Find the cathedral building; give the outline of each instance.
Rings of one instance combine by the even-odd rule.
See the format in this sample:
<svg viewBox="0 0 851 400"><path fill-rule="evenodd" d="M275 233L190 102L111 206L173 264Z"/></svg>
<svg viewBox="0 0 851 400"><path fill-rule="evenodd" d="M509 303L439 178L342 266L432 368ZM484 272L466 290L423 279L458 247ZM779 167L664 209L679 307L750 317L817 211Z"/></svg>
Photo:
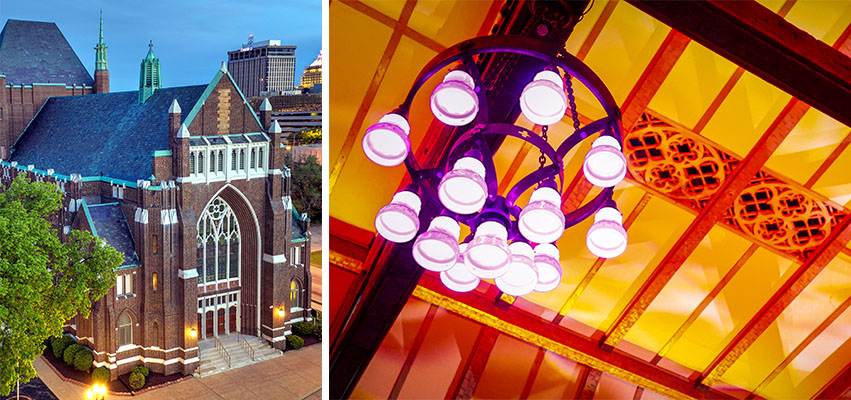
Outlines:
<svg viewBox="0 0 851 400"><path fill-rule="evenodd" d="M192 374L199 367L199 341L234 333L259 337L281 350L294 322L310 321L309 218L292 207L289 169L285 167L280 125L273 121L268 100L255 114L223 64L207 85L163 88L159 63L151 43L140 67L139 90L109 94L106 55L102 34L97 49L96 80L83 81L86 96L63 96L70 93L51 92L19 134L7 137L11 152L0 159L0 183L6 185L19 174L26 174L34 180L56 182L63 194L63 206L55 221L62 238L72 229L86 229L124 254L113 290L94 304L90 318L77 317L68 322L65 329L95 353L94 367L107 366L113 379L141 363L161 374ZM54 24L10 21L4 30L3 45L27 29L52 29L61 37ZM38 65L37 60L18 60L21 72ZM77 68L76 55L72 63L57 68ZM88 78L80 64L78 79ZM106 88L98 83L101 78L107 80Z"/></svg>

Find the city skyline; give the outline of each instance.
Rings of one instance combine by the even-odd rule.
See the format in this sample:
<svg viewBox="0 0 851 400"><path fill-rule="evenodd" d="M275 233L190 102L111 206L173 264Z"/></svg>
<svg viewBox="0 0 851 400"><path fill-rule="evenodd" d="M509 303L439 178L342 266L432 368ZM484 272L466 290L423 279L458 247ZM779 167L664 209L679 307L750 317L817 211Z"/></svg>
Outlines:
<svg viewBox="0 0 851 400"><path fill-rule="evenodd" d="M305 67L314 61L321 48L321 2L280 3L276 2L242 3L235 1L222 1L211 3L196 1L167 2L155 1L147 4L125 3L118 5L101 1L92 0L69 3L52 0L37 3L5 0L0 8L0 20L4 25L8 19L13 19L55 22L89 73L94 77L95 57L94 47L98 39L99 11L103 9L104 27L104 41L107 47L111 92L138 90L139 66L147 51L149 41L153 42L153 49L162 64L163 88L202 84L208 82L227 58L227 52L241 47L253 33L255 41L278 40L283 44L296 46L296 83Z"/></svg>

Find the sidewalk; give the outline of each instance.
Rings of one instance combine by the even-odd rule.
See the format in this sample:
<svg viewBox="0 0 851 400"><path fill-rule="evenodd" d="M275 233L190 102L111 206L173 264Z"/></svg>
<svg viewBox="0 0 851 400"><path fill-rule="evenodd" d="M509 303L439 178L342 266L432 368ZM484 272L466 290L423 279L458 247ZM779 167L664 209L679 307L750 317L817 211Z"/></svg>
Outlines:
<svg viewBox="0 0 851 400"><path fill-rule="evenodd" d="M144 392L133 397L139 399L298 399L321 399L322 365L321 343L303 349L285 352L281 357L203 378L192 377L177 383L157 389ZM63 381L40 356L33 362L38 375L60 400L74 400L85 399L85 391L89 388ZM123 397L131 397L112 394L108 394L108 398Z"/></svg>

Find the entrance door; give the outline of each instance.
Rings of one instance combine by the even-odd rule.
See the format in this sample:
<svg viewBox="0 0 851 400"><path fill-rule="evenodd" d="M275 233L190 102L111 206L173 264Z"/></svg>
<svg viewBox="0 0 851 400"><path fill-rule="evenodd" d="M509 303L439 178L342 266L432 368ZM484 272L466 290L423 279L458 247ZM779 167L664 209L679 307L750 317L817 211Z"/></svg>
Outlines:
<svg viewBox="0 0 851 400"><path fill-rule="evenodd" d="M217 331L219 335L222 335L226 333L225 328L225 309L223 308L219 308L217 314Z"/></svg>
<svg viewBox="0 0 851 400"><path fill-rule="evenodd" d="M213 311L207 311L206 316L206 337L212 337L214 334L213 313Z"/></svg>
<svg viewBox="0 0 851 400"><path fill-rule="evenodd" d="M200 339L207 339L216 336L225 335L239 331L238 327L240 318L240 313L238 305L240 300L240 291L236 290L230 292L207 295L199 294L198 302L199 326Z"/></svg>
<svg viewBox="0 0 851 400"><path fill-rule="evenodd" d="M237 331L237 327L236 329L237 324L236 320L237 308L236 306L231 306L229 312L229 329L232 333L233 332Z"/></svg>

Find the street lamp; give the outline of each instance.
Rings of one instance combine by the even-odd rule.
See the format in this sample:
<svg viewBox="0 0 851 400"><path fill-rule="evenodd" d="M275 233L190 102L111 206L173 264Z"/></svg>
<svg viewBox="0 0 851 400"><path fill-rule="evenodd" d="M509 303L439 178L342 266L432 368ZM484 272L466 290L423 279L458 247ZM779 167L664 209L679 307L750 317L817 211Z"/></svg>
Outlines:
<svg viewBox="0 0 851 400"><path fill-rule="evenodd" d="M86 394L86 398L90 400L95 398L100 399L105 399L106 390L105 385L98 384L96 383L93 387L87 390Z"/></svg>

